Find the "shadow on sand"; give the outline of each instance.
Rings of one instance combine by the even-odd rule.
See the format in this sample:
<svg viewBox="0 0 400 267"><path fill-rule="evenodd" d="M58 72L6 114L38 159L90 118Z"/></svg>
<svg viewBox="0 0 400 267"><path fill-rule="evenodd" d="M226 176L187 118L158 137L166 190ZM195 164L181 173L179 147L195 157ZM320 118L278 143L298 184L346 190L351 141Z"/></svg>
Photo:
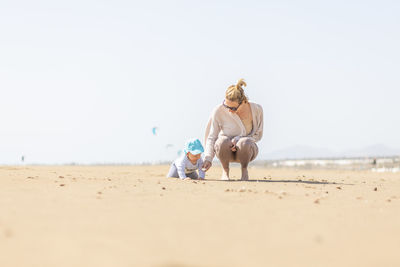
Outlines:
<svg viewBox="0 0 400 267"><path fill-rule="evenodd" d="M311 184L330 185L355 185L353 184L339 183L335 182L321 181L314 181L296 180L290 180L282 179L278 180L254 179L245 180L245 181L233 179L229 180L209 179L204 180L207 181L226 182L230 183L231 182L256 182L271 183L296 183Z"/></svg>

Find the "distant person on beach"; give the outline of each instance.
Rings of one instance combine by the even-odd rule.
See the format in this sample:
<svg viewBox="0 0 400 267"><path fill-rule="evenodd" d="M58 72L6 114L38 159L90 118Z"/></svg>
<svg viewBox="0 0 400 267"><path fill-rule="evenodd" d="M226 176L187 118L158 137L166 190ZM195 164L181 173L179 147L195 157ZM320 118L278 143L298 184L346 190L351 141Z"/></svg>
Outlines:
<svg viewBox="0 0 400 267"><path fill-rule="evenodd" d="M213 110L211 117L206 128L205 139L205 156L203 169L207 171L212 165L212 161L215 155L219 158L223 168L221 180L229 180L229 162L237 162L241 164L241 180L249 180L247 167L249 163L255 159L258 153L258 148L256 144L262 137L263 133L263 110L260 105L249 101L242 88L247 85L242 78L236 84L229 86L225 93L225 97L222 103Z"/></svg>
<svg viewBox="0 0 400 267"><path fill-rule="evenodd" d="M184 150L184 154L172 163L167 177L179 178L183 180L198 179L198 178L203 179L205 178L205 172L201 169L203 165L203 161L201 158L201 156L204 151L204 149L199 139L191 139L186 142Z"/></svg>

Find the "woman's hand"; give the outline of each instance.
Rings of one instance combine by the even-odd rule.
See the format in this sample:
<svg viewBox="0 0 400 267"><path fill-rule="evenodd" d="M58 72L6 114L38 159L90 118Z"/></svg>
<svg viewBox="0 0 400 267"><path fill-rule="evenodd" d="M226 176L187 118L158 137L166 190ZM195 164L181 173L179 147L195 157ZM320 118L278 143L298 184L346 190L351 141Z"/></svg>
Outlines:
<svg viewBox="0 0 400 267"><path fill-rule="evenodd" d="M236 152L237 150L237 149L236 145L238 141L234 138L231 140L231 146L230 147L232 152Z"/></svg>
<svg viewBox="0 0 400 267"><path fill-rule="evenodd" d="M209 161L208 160L204 161L204 162L202 166L203 171L208 171L208 170L212 165L213 164Z"/></svg>

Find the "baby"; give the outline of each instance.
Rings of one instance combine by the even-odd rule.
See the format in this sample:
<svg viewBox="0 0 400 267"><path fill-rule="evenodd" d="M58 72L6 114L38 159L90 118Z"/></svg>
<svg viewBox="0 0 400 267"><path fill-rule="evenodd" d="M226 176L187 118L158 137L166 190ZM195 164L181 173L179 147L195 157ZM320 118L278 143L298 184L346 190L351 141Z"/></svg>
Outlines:
<svg viewBox="0 0 400 267"><path fill-rule="evenodd" d="M172 177L179 178L183 180L198 179L198 178L203 179L205 178L205 172L201 169L203 165L203 161L201 158L201 154L205 151L199 139L192 139L186 142L184 150L184 154L172 163L167 177ZM196 170L198 170L198 175L196 171Z"/></svg>

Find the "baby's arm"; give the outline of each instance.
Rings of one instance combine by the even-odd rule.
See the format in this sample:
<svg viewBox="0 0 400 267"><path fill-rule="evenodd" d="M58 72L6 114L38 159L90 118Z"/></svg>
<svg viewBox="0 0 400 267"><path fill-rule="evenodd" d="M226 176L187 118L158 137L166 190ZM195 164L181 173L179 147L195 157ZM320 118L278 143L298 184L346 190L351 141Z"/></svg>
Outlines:
<svg viewBox="0 0 400 267"><path fill-rule="evenodd" d="M183 180L187 178L187 177L185 173L185 157L184 157L180 160L178 160L175 162L177 170L179 177L179 178Z"/></svg>

